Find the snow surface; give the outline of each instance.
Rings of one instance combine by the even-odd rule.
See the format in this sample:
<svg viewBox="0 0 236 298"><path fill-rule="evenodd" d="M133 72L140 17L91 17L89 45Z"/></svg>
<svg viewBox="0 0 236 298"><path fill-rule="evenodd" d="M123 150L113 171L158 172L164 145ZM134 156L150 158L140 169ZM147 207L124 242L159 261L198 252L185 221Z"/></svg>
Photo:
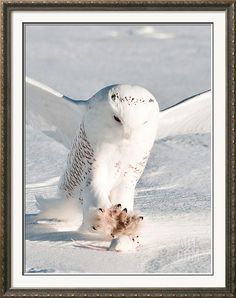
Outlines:
<svg viewBox="0 0 236 298"><path fill-rule="evenodd" d="M42 25L26 25L26 75L39 81L64 94L73 98L89 98L105 86L122 83L139 85L144 87L157 97L161 110L183 99L203 91L210 89L211 79L211 25L179 25L172 26L170 25L132 26L83 25L74 26L68 25ZM167 38L163 38L164 34Z"/></svg>
<svg viewBox="0 0 236 298"><path fill-rule="evenodd" d="M207 133L170 136L155 142L145 171L137 185L135 197L135 207L144 217L144 224L140 241L142 246L135 252L121 253L106 251L111 242L80 239L76 231L81 220L80 211L74 206L68 206L63 209L64 220L41 218L36 217L39 211L35 195L51 198L56 197L57 183L63 169L68 151L61 143L54 140L40 129L26 125L26 220L25 272L39 274L68 273L158 273L211 273L211 134ZM158 97L161 107L166 107L194 94L210 89L210 26L54 26L26 26L26 69L28 75L69 96L87 98L106 85L117 83L133 83L143 85Z"/></svg>

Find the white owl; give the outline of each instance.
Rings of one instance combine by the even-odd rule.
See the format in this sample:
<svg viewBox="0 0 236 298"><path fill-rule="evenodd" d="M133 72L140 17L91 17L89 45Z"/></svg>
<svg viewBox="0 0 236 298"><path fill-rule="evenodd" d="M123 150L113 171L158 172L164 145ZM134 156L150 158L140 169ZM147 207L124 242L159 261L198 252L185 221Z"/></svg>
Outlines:
<svg viewBox="0 0 236 298"><path fill-rule="evenodd" d="M68 157L66 170L61 179L60 184L60 188L64 193L66 197L75 197L83 201L83 228L91 229L91 214L99 208L109 208L114 205L120 204L130 212L133 210L135 186L144 169L156 136L158 125L159 106L153 95L145 89L139 86L123 85L115 85L104 88L87 101L87 110L73 141L71 149Z"/></svg>
<svg viewBox="0 0 236 298"><path fill-rule="evenodd" d="M83 208L83 222L80 231L87 232L93 232L93 215L99 210L108 210L119 204L129 213L133 211L135 186L145 167L152 147L158 133L160 138L174 133L175 126L182 127L183 133L193 130L203 132L206 127L210 132L210 128L205 124L209 117L209 110L210 104L209 95L204 94L191 99L192 109L188 107L190 100L163 112L159 112L159 106L154 96L148 91L142 87L129 85L115 85L107 87L101 90L88 100L73 100L31 79L27 79L27 122L45 132L49 130L54 131L50 135L70 148L66 167L59 184L60 194L66 198L75 198L82 202ZM195 116L194 127L189 125ZM122 238L127 242L127 236ZM175 122L173 115L178 118ZM186 106L188 113L184 113Z"/></svg>

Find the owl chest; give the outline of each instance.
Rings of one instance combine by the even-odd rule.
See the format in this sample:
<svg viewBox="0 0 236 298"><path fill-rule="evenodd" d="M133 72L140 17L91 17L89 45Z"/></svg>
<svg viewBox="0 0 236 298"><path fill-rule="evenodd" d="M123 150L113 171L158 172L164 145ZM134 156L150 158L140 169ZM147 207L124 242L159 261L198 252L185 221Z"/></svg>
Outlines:
<svg viewBox="0 0 236 298"><path fill-rule="evenodd" d="M113 146L109 144L100 147L96 154L97 156L95 164L96 168L100 168L102 172L106 171L109 180L116 180L120 177L128 176L131 173L136 173L137 176L139 176L140 170L143 166L143 159L150 153L141 146L135 146L125 143L127 144L120 144L117 146Z"/></svg>

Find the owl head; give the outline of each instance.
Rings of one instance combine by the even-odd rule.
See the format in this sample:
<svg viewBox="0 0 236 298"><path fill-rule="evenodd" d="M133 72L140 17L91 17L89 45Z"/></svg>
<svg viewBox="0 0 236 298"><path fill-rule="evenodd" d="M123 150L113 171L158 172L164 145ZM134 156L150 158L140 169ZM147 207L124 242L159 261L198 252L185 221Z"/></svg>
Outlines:
<svg viewBox="0 0 236 298"><path fill-rule="evenodd" d="M159 107L155 97L148 91L144 88L139 86L122 84L120 85L115 85L109 86L101 90L91 98L88 112L85 117L86 127L90 133L96 138L98 134L100 139L102 132L104 138L114 138L114 136L118 139L133 139L137 138L146 131L146 133L150 133L150 131L156 131L158 125Z"/></svg>

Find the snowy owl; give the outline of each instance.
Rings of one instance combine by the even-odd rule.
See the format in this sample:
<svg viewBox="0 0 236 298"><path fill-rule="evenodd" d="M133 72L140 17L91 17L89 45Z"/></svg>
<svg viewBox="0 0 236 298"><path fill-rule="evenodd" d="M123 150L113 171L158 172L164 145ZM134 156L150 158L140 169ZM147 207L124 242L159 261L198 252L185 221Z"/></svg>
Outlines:
<svg viewBox="0 0 236 298"><path fill-rule="evenodd" d="M82 230L95 229L91 222L92 216L96 210L101 210L110 208L120 203L128 213L133 211L135 186L141 175L144 169L157 133L158 125L159 107L157 102L153 95L142 87L129 85L114 85L104 88L97 93L87 102L88 108L78 130L75 136L68 156L66 169L60 180L59 188L66 198L77 198L83 203L83 217ZM105 231L105 227L101 227Z"/></svg>
<svg viewBox="0 0 236 298"><path fill-rule="evenodd" d="M133 213L134 197L135 186L145 167L152 147L155 140L171 136L190 133L202 133L211 131L211 125L209 120L211 116L211 92L205 92L184 100L160 112L157 101L151 93L142 87L126 85L115 85L107 87L101 90L88 100L76 100L63 95L47 86L27 77L26 82L26 102L27 106L26 123L41 131L55 140L60 142L69 149L66 167L60 179L59 186L59 197L72 199L65 201L81 202L83 210L83 221L79 232L97 234L102 227L102 232L115 236L110 246L111 250L131 250L139 243L134 235L138 231L142 217ZM42 211L45 202L50 201L45 199L39 203Z"/></svg>

